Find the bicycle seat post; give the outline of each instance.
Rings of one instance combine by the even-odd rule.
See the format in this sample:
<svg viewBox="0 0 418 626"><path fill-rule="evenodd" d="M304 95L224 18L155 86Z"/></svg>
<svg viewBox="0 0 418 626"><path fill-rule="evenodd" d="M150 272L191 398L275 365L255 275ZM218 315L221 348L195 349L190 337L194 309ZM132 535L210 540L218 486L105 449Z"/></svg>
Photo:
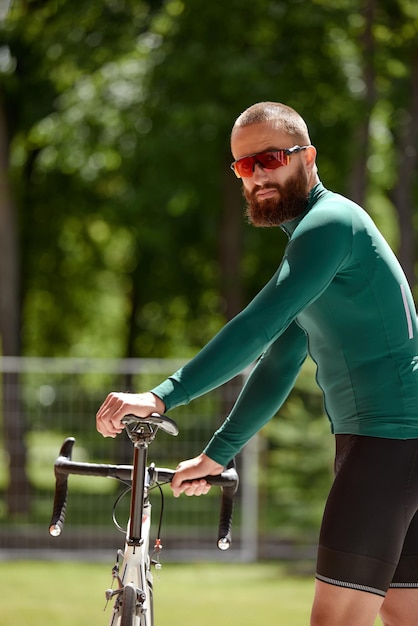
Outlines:
<svg viewBox="0 0 418 626"><path fill-rule="evenodd" d="M127 541L129 545L141 545L142 541L141 531L144 502L144 497L147 455L149 443L153 440L157 429L145 422L141 424L137 422L134 425L126 424L127 433L134 445L133 465L132 474L132 492L131 499L130 516Z"/></svg>

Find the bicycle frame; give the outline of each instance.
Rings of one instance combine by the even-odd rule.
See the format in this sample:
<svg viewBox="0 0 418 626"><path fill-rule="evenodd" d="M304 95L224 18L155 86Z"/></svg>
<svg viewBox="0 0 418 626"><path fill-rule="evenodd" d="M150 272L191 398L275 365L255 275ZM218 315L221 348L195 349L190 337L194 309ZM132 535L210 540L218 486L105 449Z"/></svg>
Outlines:
<svg viewBox="0 0 418 626"><path fill-rule="evenodd" d="M125 538L124 550L118 550L116 562L112 570L112 576L119 586L115 589L108 589L105 594L108 601L114 600L109 626L154 626L153 609L153 583L150 550L151 506L148 496L151 485L170 482L176 472L165 468L157 468L153 465L147 466L148 447L153 440L159 428L172 435L177 435L178 429L174 421L164 415L154 414L145 419L129 416L124 419L125 428L134 446L133 466L86 463L80 463L70 460L75 439L71 437L66 439L54 464L56 480L56 487L53 513L49 530L50 534L56 537L61 534L65 519L68 489L68 474L75 474L93 476L112 477L132 485L130 511ZM238 487L238 476L233 465L220 475L203 477L210 483L222 487L221 512L218 533L218 546L222 551L230 546L233 503L233 497ZM158 552L161 547L158 537L154 549Z"/></svg>
<svg viewBox="0 0 418 626"><path fill-rule="evenodd" d="M134 451L132 475L132 490L130 512L127 530L121 570L118 561L112 571L113 577L117 579L119 587L116 591L108 591L106 595L108 600L117 595L109 626L125 626L125 622L137 626L154 626L152 586L153 582L149 552L151 517L151 504L148 499L148 492L150 485L150 472L146 471L147 455L149 443L154 439L155 431L147 424L142 424L126 421L125 425L129 436L134 445ZM131 614L134 620L125 617L126 613Z"/></svg>
<svg viewBox="0 0 418 626"><path fill-rule="evenodd" d="M108 590L105 595L108 601L117 596L114 605L110 622L110 626L118 626L124 624L123 620L124 610L130 601L126 599L126 589L132 589L131 595L134 605L128 609L128 613L134 613L133 619L128 622L129 624L153 626L154 622L153 615L153 602L152 589L153 581L149 551L149 538L151 515L151 505L149 504L144 507L144 517L142 527L143 542L139 545L126 542L124 551L117 554L124 557L120 568L118 560L112 571L112 576L118 580L118 590Z"/></svg>

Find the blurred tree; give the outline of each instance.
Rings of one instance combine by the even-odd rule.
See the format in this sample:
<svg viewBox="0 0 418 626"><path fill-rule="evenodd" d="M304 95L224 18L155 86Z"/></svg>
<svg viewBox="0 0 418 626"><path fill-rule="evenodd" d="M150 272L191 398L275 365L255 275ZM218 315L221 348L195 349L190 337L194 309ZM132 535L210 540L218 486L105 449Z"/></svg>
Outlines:
<svg viewBox="0 0 418 626"><path fill-rule="evenodd" d="M352 114L355 118L353 139L347 145L352 165L348 191L349 196L369 210L397 252L412 287L416 286L416 226L414 218L417 195L416 177L418 134L418 80L417 76L418 6L409 0L388 1L382 0L353 0L348 3L346 24L335 22L329 31L336 54L345 73L350 95Z"/></svg>
<svg viewBox="0 0 418 626"><path fill-rule="evenodd" d="M20 335L21 319L20 292L20 256L18 246L17 218L15 205L10 185L9 176L10 126L7 117L7 112L3 95L0 90L0 248L2 255L0 266L0 324L1 350L4 355L20 355L21 339ZM19 378L16 372L2 372L2 391L3 427L5 446L8 452L9 468L9 478L6 494L6 505L9 512L14 515L26 512L29 507L29 483L26 471L26 463L27 457L24 436L24 421L20 403ZM0 48L0 57L2 66L8 66L11 60L8 53L8 49ZM4 7L0 16L0 26L6 16L8 7Z"/></svg>
<svg viewBox="0 0 418 626"><path fill-rule="evenodd" d="M381 53L380 98L390 104L388 122L394 148L393 153L393 160L390 166L393 170L393 183L387 192L387 196L392 202L399 218L400 242L398 249L399 257L412 287L416 285L416 212L418 186L416 176L418 161L418 4L410 0L400 0L395 3L387 1L382 3L382 18L376 30L376 37Z"/></svg>
<svg viewBox="0 0 418 626"><path fill-rule="evenodd" d="M24 319L28 308L35 313L28 325L36 333L37 307L43 313L47 340L59 344L62 335L67 346L69 337L54 311L55 327L48 325L52 318L47 314L55 308L57 297L61 299L61 312L67 309L78 317L82 306L71 306L77 293L77 279L82 271L72 272L58 252L76 253L74 242L82 250L77 263L85 263L85 251L77 240L79 225L72 217L85 207L84 203L78 204L76 190L81 191L68 174L57 171L57 176L42 181L42 168L37 167L42 147L38 140L36 126L56 109L56 98L87 74L117 54L125 54L132 46L133 36L145 24L148 14L148 5L136 2L93 2L77 11L71 3L63 1L45 2L15 0L8 14L1 24L0 57L1 84L0 99L0 241L3 258L1 269L0 329L3 356L20 355L22 341L21 332L22 306ZM3 426L9 458L9 483L6 496L9 513L26 512L29 506L29 487L26 472L25 428L17 374L3 375ZM70 228L61 247L59 241L63 226L67 222L67 201L61 196L67 192L72 195L72 207L77 210L70 211ZM60 291L59 284L69 278L75 280L70 289ZM88 290L88 280L81 292Z"/></svg>

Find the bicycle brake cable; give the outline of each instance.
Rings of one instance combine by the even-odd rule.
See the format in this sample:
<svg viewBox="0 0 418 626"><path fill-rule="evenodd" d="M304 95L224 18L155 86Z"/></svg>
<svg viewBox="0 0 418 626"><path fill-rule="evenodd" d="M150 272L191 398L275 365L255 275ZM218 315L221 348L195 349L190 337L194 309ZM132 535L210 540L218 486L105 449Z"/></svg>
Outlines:
<svg viewBox="0 0 418 626"><path fill-rule="evenodd" d="M120 493L114 503L112 511L112 519L116 527L120 532L125 533L125 529L120 525L116 518L116 509L119 503L124 496L131 490L131 486L128 486L125 490Z"/></svg>
<svg viewBox="0 0 418 626"><path fill-rule="evenodd" d="M154 545L154 549L151 555L151 560L157 569L161 569L161 564L159 561L159 554L162 549L161 534L162 523L164 511L164 506L165 502L164 497L164 493L160 483L156 482L152 488L153 490L156 486L160 493L161 503L158 526L157 533L157 537ZM132 489L130 484L125 490L120 493L114 503L112 511L112 519L116 527L120 532L125 533L125 529L120 525L116 518L116 509L121 499Z"/></svg>
<svg viewBox="0 0 418 626"><path fill-rule="evenodd" d="M156 541L155 539L154 549L151 555L151 562L158 571L162 566L159 560L161 549L162 551L161 532L162 522L164 510L164 494L160 483L156 482L155 485L159 490L161 499L161 505L158 525L157 536Z"/></svg>

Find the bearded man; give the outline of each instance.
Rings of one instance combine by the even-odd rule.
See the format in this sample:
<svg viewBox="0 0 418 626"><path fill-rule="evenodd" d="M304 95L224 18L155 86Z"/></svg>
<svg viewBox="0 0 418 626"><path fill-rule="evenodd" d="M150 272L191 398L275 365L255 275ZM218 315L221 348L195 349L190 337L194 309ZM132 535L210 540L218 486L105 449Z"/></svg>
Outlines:
<svg viewBox="0 0 418 626"><path fill-rule="evenodd" d="M325 409L336 441L335 477L325 508L319 539L315 591L310 626L372 626L379 613L385 626L416 626L418 622L418 331L414 303L408 283L395 256L367 213L348 199L326 189L319 180L315 154L305 122L297 112L282 103L264 102L251 106L237 118L231 133L232 169L241 180L250 222L259 227L280 227L290 239L276 273L245 309L226 325L187 365L149 392L136 394L110 393L97 413L97 430L105 436L115 436L122 430L121 419L131 413L143 417L184 404L233 378L252 363L257 362L229 416L199 456L180 463L172 486L174 494L200 495L208 492L209 485L200 477L219 473L247 442L282 406L308 353L317 365L317 381L323 392Z"/></svg>

